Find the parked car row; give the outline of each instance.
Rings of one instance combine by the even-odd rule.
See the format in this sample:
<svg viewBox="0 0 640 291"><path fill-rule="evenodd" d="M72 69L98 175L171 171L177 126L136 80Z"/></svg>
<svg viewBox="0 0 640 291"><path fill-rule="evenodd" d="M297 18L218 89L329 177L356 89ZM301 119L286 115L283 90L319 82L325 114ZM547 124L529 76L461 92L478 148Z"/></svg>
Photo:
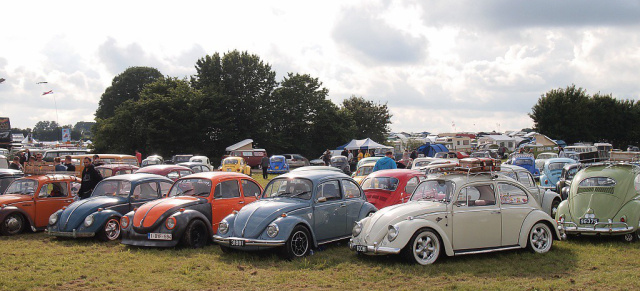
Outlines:
<svg viewBox="0 0 640 291"><path fill-rule="evenodd" d="M328 166L309 166L301 167L272 179L264 188L250 176L234 171L199 172L179 165L158 165L142 168L135 174L114 175L101 181L88 199L74 201L80 181L77 177L66 175L45 175L14 178L0 199L0 232L8 236L26 230L46 230L49 235L59 237L97 237L103 240L121 240L126 245L161 247L201 247L211 241L217 243L224 253L233 250L250 251L276 249L284 258L292 259L308 255L312 249L333 241L349 239L349 248L357 253L369 255L401 255L412 262L424 265L434 263L443 255L452 256L522 248L528 248L536 253L548 253L554 242L572 235L622 235L629 241L640 240L640 204L636 203L640 188L640 167L628 164L605 164L589 166L575 174L566 200L550 189L536 185L532 174L524 168L476 158L460 159L461 167L449 161L431 168L383 170L368 174L360 184L337 168ZM552 164L552 158L544 164Z"/></svg>

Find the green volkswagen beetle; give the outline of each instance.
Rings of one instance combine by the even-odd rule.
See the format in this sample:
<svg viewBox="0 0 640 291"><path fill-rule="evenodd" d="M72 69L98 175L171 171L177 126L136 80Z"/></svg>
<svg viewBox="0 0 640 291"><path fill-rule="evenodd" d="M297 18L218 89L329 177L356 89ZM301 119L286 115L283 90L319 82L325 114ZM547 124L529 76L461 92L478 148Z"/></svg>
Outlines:
<svg viewBox="0 0 640 291"><path fill-rule="evenodd" d="M626 241L636 241L640 239L640 167L629 164L601 164L588 167L577 173L570 186L568 198L559 205L556 218L561 235L622 235Z"/></svg>

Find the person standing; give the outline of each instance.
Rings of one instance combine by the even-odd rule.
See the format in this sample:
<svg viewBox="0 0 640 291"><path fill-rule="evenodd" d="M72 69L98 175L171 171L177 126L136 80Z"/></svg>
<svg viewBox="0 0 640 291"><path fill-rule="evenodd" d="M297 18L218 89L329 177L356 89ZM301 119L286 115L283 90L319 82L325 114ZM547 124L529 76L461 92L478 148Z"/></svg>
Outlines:
<svg viewBox="0 0 640 291"><path fill-rule="evenodd" d="M397 167L395 160L393 158L393 152L389 151L385 152L385 157L382 158L377 161L374 166L372 170L372 172L385 169L396 169Z"/></svg>
<svg viewBox="0 0 640 291"><path fill-rule="evenodd" d="M104 162L102 162L99 156L99 155L96 154L92 157L94 158L93 165L95 166L99 166L104 165Z"/></svg>
<svg viewBox="0 0 640 291"><path fill-rule="evenodd" d="M266 155L264 155L261 160L261 166L263 175L263 179L268 179L268 173L267 171L270 165L270 161L268 156Z"/></svg>
<svg viewBox="0 0 640 291"><path fill-rule="evenodd" d="M323 159L325 166L329 166L331 161L331 153L329 149L327 149L323 155L322 159Z"/></svg>
<svg viewBox="0 0 640 291"><path fill-rule="evenodd" d="M358 162L364 158L364 153L363 155L362 150L359 149L358 151L357 160Z"/></svg>
<svg viewBox="0 0 640 291"><path fill-rule="evenodd" d="M365 158L370 157L371 157L370 151L368 150L366 150L364 156Z"/></svg>
<svg viewBox="0 0 640 291"><path fill-rule="evenodd" d="M559 147L558 157L561 158L567 157L566 156L566 155L564 151L563 147Z"/></svg>
<svg viewBox="0 0 640 291"><path fill-rule="evenodd" d="M16 156L12 159L14 160L10 163L8 168L11 169L18 170L22 171L23 169L23 168L20 162L20 157Z"/></svg>
<svg viewBox="0 0 640 291"><path fill-rule="evenodd" d="M68 156L65 156L65 160L64 165L66 167L67 171L71 172L75 172L76 170L76 168L74 164L73 166L72 160L70 155L66 155Z"/></svg>
<svg viewBox="0 0 640 291"><path fill-rule="evenodd" d="M417 150L414 149L411 153L410 157L413 161L414 160L417 158Z"/></svg>
<svg viewBox="0 0 640 291"><path fill-rule="evenodd" d="M21 166L24 166L25 162L29 161L28 160L28 158L26 158L25 152L20 152L18 158L19 156L19 164L20 162Z"/></svg>
<svg viewBox="0 0 640 291"><path fill-rule="evenodd" d="M61 160L60 157L55 157L54 160L55 170L56 172L61 171L67 171L67 167L61 164Z"/></svg>
<svg viewBox="0 0 640 291"><path fill-rule="evenodd" d="M135 150L135 155L138 162L138 166L140 166L142 161L142 154L137 150Z"/></svg>
<svg viewBox="0 0 640 291"><path fill-rule="evenodd" d="M81 185L80 189L78 193L80 199L85 199L90 197L92 192L95 187L103 178L101 174L96 170L89 157L85 157L83 161L84 167L82 174L82 178Z"/></svg>
<svg viewBox="0 0 640 291"><path fill-rule="evenodd" d="M342 156L348 157L348 155L349 151L345 148L341 153Z"/></svg>

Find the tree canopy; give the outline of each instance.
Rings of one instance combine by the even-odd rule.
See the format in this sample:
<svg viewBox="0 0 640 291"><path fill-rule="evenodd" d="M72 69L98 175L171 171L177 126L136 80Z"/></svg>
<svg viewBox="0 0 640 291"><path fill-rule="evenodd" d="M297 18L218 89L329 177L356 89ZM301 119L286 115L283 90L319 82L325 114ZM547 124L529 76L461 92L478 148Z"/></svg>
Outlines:
<svg viewBox="0 0 640 291"><path fill-rule="evenodd" d="M161 73L157 69L148 67L130 67L113 79L112 85L105 90L101 97L95 114L97 119L105 119L111 117L115 114L115 109L124 102L128 100L138 100L140 93L145 85L163 77Z"/></svg>

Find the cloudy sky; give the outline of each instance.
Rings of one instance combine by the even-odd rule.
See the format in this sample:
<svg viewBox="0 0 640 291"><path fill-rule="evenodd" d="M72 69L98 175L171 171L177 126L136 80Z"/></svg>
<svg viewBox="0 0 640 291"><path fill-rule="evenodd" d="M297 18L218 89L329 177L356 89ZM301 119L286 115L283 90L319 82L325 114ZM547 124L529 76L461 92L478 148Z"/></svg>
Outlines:
<svg viewBox="0 0 640 291"><path fill-rule="evenodd" d="M306 74L319 78L336 104L353 95L389 105L392 115L391 131L430 132L506 130L516 130L534 125L527 115L541 95L550 90L574 84L592 94L599 92L623 99L638 99L640 95L640 1L564 0L517 1L511 0L405 1L127 1L9 1L2 4L0 20L0 77L7 80L0 84L0 116L10 116L13 127L33 127L38 120L58 120L62 124L74 124L78 121L92 121L100 97L115 76L132 66L151 66L168 76L185 77L195 74L194 63L204 55L239 50L255 54L273 67L279 82L287 72ZM52 89L55 95L41 95Z"/></svg>

